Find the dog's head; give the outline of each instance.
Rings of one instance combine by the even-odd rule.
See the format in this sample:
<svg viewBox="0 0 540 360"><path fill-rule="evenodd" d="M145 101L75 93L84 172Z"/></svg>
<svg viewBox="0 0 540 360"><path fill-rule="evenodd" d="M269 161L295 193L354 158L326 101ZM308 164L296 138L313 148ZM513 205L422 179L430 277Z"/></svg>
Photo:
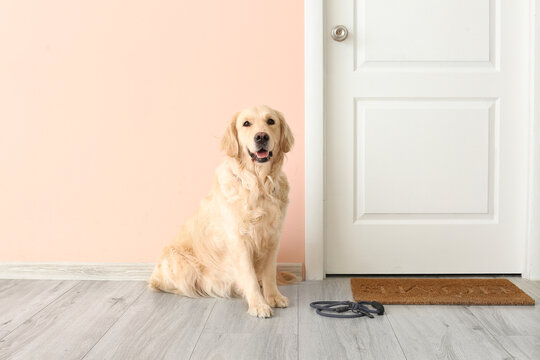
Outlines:
<svg viewBox="0 0 540 360"><path fill-rule="evenodd" d="M283 155L291 150L294 140L292 133L283 116L283 114L267 106L256 106L241 111L234 116L222 140L222 147L226 152L228 156L236 158L242 161L251 161L258 164L270 163L276 159L281 159Z"/></svg>

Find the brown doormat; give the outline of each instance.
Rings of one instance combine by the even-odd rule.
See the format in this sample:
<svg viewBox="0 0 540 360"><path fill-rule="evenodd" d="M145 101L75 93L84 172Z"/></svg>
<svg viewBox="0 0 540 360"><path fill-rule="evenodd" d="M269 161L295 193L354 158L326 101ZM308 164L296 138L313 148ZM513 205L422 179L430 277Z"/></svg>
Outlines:
<svg viewBox="0 0 540 360"><path fill-rule="evenodd" d="M457 279L439 278L429 279L407 278L351 278L351 284L354 301L377 301L383 304L414 304L425 305L429 304L450 305L534 305L535 301L510 281L506 279Z"/></svg>

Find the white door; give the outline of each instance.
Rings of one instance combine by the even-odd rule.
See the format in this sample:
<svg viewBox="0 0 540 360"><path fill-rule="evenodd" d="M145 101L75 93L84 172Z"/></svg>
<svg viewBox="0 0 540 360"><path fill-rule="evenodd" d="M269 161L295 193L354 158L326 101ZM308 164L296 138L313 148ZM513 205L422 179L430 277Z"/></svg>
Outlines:
<svg viewBox="0 0 540 360"><path fill-rule="evenodd" d="M528 80L528 0L332 0L326 1L325 48L326 73L325 84L326 110L325 125L326 147L325 267L328 274L476 273L522 273L526 224ZM331 28L343 24L350 32L342 43L331 39Z"/></svg>

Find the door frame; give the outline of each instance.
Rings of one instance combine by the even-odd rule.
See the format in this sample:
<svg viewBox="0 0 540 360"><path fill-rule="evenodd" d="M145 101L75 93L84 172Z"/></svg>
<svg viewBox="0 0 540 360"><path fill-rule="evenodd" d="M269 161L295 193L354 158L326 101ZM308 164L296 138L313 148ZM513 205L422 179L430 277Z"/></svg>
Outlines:
<svg viewBox="0 0 540 360"><path fill-rule="evenodd" d="M307 280L319 280L325 278L325 197L325 150L326 146L325 129L325 48L324 44L325 12L325 0L304 0L305 62L305 154L306 158L305 183L305 264ZM540 280L540 20L536 13L540 8L540 0L529 0L529 33L530 37L529 56L529 77L530 81L529 92L530 106L529 117L528 162L529 166L527 200L527 232L524 249L522 277L533 280Z"/></svg>

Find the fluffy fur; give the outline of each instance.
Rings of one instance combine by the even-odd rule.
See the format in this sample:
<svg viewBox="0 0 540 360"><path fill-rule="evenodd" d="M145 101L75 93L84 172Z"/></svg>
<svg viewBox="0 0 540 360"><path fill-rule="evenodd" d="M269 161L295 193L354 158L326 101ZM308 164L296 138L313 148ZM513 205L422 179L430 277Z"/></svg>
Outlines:
<svg viewBox="0 0 540 360"><path fill-rule="evenodd" d="M235 115L230 123L222 140L222 147L228 156L217 169L214 185L209 195L202 200L199 208L183 226L177 236L170 245L164 248L161 259L155 268L150 280L151 288L192 297L206 296L227 297L239 295L244 297L249 306L248 314L260 317L269 317L273 315L272 307L286 307L289 300L278 291L276 280L276 260L280 236L288 202L289 185L282 168L284 154L290 151L294 141L293 135L282 114L266 106L258 106L243 110ZM251 159L261 146L253 139L257 133L267 133L269 137L266 148L271 156L265 163ZM287 282L295 282L295 277L291 273L279 276ZM247 121L250 125L244 126Z"/></svg>

